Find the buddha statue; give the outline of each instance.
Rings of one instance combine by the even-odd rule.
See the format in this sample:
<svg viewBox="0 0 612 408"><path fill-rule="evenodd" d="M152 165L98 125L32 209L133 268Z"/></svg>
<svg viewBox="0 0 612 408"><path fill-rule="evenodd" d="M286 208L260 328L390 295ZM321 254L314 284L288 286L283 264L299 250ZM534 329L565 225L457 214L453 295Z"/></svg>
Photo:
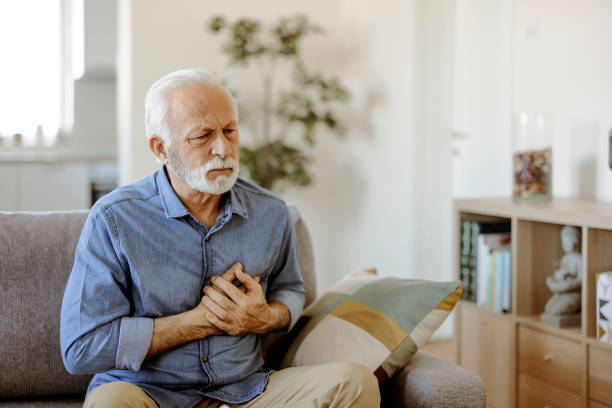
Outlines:
<svg viewBox="0 0 612 408"><path fill-rule="evenodd" d="M582 271L582 256L580 252L581 244L581 232L579 228L569 226L565 226L562 230L561 235L562 247L565 253L561 260L559 269L554 272L552 276L547 277L546 284L553 293L553 295L546 304L545 308L545 312L541 317L542 320L556 325L560 327L580 325L581 293Z"/></svg>

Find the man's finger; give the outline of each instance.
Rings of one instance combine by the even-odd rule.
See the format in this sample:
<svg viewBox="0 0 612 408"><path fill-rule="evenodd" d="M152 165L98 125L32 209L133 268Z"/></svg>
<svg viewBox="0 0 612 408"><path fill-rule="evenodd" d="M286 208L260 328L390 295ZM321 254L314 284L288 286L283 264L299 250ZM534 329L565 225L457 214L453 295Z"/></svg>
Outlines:
<svg viewBox="0 0 612 408"><path fill-rule="evenodd" d="M218 277L213 277L212 280L213 284L219 288L235 303L241 306L243 305L243 299L245 295L232 283Z"/></svg>
<svg viewBox="0 0 612 408"><path fill-rule="evenodd" d="M260 287L259 283L249 275L241 271L237 271L236 274L237 279L244 284L247 288L247 292L253 291L259 289Z"/></svg>
<svg viewBox="0 0 612 408"><path fill-rule="evenodd" d="M219 305L226 310L229 311L233 310L237 305L225 295L216 290L214 287L207 287L205 291L205 295L209 297L215 301Z"/></svg>
<svg viewBox="0 0 612 408"><path fill-rule="evenodd" d="M207 312L206 315L207 320L214 326L218 329L224 332L228 332L232 327L231 325L226 323L219 319L216 315L211 312Z"/></svg>
<svg viewBox="0 0 612 408"><path fill-rule="evenodd" d="M221 320L225 320L229 317L229 313L223 308L220 306L212 299L208 296L204 296L203 301L208 310L214 314Z"/></svg>
<svg viewBox="0 0 612 408"><path fill-rule="evenodd" d="M233 281L236 277L235 273L236 269L243 270L243 266L240 262L236 262L225 272L220 276L224 279L228 281Z"/></svg>

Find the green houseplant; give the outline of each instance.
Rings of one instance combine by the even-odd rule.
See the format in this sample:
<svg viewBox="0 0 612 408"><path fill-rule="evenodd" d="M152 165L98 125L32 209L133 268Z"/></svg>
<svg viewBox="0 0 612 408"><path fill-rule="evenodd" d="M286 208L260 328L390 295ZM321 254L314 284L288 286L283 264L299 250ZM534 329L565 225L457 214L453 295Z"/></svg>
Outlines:
<svg viewBox="0 0 612 408"><path fill-rule="evenodd" d="M280 18L276 24L266 27L259 21L251 18L241 18L231 22L220 16L213 17L209 22L209 31L224 36L222 51L229 57L230 63L252 70L254 64L261 76L262 100L255 103L261 116L260 125L257 129L250 129L258 141L252 146L240 146L240 167L246 170L250 178L264 188L271 189L281 180L300 186L307 186L313 181L307 165L311 162L307 152L314 147L317 135L323 131L339 136L345 135L345 128L337 113L337 105L349 101L349 92L335 77L329 78L309 70L300 55L300 44L305 36L312 33L322 33L321 29L313 24L303 15ZM289 83L282 87L274 81L277 69L280 64L286 65L291 72ZM301 143L290 143L287 137L298 132ZM255 105L249 100L249 106Z"/></svg>

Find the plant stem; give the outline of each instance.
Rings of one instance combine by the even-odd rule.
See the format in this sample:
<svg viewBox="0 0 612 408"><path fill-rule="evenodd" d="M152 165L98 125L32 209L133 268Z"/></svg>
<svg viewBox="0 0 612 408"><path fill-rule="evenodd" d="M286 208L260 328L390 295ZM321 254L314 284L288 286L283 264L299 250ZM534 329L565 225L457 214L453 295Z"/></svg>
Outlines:
<svg viewBox="0 0 612 408"><path fill-rule="evenodd" d="M272 97L271 93L272 87L272 80L270 75L264 75L263 82L263 92L264 96L263 105L263 134L264 140L268 143L271 139L271 109Z"/></svg>

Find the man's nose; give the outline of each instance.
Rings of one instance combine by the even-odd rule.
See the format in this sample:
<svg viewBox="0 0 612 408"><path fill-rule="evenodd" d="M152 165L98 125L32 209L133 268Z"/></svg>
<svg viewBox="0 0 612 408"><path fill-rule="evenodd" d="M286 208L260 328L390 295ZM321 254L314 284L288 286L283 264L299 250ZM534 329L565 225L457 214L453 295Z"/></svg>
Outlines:
<svg viewBox="0 0 612 408"><path fill-rule="evenodd" d="M228 142L224 136L222 131L219 128L215 133L212 141L211 148L211 154L219 157L224 158L230 153L230 147Z"/></svg>

